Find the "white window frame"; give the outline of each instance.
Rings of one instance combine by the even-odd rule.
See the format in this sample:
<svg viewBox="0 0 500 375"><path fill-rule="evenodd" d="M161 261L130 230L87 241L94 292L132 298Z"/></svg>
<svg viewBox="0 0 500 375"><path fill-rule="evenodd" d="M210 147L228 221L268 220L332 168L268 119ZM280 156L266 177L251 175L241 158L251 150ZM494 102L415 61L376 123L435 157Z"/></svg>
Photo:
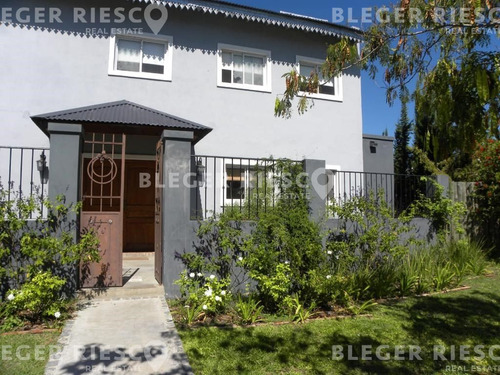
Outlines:
<svg viewBox="0 0 500 375"><path fill-rule="evenodd" d="M173 46L173 37L169 36L157 35L145 33L146 34L134 35L121 35L113 34L110 38L109 65L108 70L108 75L156 80L167 81L172 81ZM117 41L120 40L140 41L158 43L162 43L167 46L164 59L165 63L163 74L124 71L116 69L116 61Z"/></svg>
<svg viewBox="0 0 500 375"><path fill-rule="evenodd" d="M342 74L338 76L331 79L334 81L332 83L335 90L335 95L324 94L322 93L310 93L300 92L301 95L305 95L313 99L320 99L325 100L343 102L343 83ZM300 66L301 64L321 66L326 62L324 60L297 55L296 58L296 68L298 73L300 74ZM319 81L320 85L326 82L320 79Z"/></svg>
<svg viewBox="0 0 500 375"><path fill-rule="evenodd" d="M335 189L336 187L335 185L337 181L339 187L342 185L340 179L340 175L336 175L343 170L340 165L326 164L325 168L328 180L327 181L327 198L329 202L333 201L337 202L337 198ZM329 211L330 218L338 218L338 215L331 215L331 211ZM330 177L332 178L330 181Z"/></svg>
<svg viewBox="0 0 500 375"><path fill-rule="evenodd" d="M272 93L271 55L270 51L227 44L219 43L218 45L217 60L217 86L220 87L247 90ZM227 52L240 53L256 57L260 57L264 59L265 65L263 75L264 86L245 84L239 84L223 82L222 79L222 53Z"/></svg>
<svg viewBox="0 0 500 375"><path fill-rule="evenodd" d="M250 160L250 163L246 163L241 165L241 170L244 175L244 185L245 197L242 199L233 199L227 198L227 193L226 184L228 180L228 170L227 166L232 164L228 161L231 159L227 159L225 164L223 162L223 183L224 189L221 189L222 206L234 206L238 207L245 204L248 198L246 194L247 194L250 189L251 176L250 175L252 171L257 172L261 168L258 164L258 160ZM237 164L235 158L234 169L235 171L239 171L239 164ZM268 171L266 178L272 178L272 171ZM265 169L261 169L261 173L265 171Z"/></svg>

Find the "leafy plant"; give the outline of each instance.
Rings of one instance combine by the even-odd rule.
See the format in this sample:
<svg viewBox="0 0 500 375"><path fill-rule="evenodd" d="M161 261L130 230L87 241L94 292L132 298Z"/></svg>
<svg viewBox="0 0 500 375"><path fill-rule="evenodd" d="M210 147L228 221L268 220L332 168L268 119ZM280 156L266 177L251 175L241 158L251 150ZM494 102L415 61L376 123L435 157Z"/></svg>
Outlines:
<svg viewBox="0 0 500 375"><path fill-rule="evenodd" d="M63 316L68 300L66 296L76 287L67 281L74 282L74 271L77 266L99 261L99 241L94 232L84 231L75 239L78 224L74 218L81 208L81 204L66 204L63 196L59 196L53 201L49 201L35 194L30 198L16 197L9 199L8 192L0 185L0 299L1 323L5 329L16 326L23 322L41 322L59 317ZM41 214L42 206L47 216Z"/></svg>
<svg viewBox="0 0 500 375"><path fill-rule="evenodd" d="M484 242L486 246L491 247L494 251L493 255L497 257L500 256L500 236L498 228L500 227L500 140L496 139L490 139L477 145L473 158L473 167L470 179L476 181L469 203L469 210L468 223L472 230L474 237Z"/></svg>
<svg viewBox="0 0 500 375"><path fill-rule="evenodd" d="M5 316L20 316L32 322L37 322L44 318L52 318L61 311L64 305L60 295L61 289L66 281L58 277L54 276L49 272L44 272L36 275L22 286L20 290L10 290L5 306L4 310Z"/></svg>
<svg viewBox="0 0 500 375"><path fill-rule="evenodd" d="M429 219L431 224L431 228L436 236L442 241L449 239L456 240L463 236L465 233L464 223L466 215L466 208L464 204L457 202L445 195L444 188L434 180L423 176L421 180L429 184L432 192L427 195L420 193L418 199L414 201L412 205L408 208L407 213L410 217L423 217Z"/></svg>
<svg viewBox="0 0 500 375"><path fill-rule="evenodd" d="M194 322L198 321L203 314L203 306L194 306L186 305L180 309L182 320L183 322L189 326L193 324Z"/></svg>
<svg viewBox="0 0 500 375"><path fill-rule="evenodd" d="M239 295L238 300L236 304L236 311L240 319L241 323L246 324L253 324L259 321L264 307L260 305L260 301L258 301L252 296L245 298Z"/></svg>
<svg viewBox="0 0 500 375"><path fill-rule="evenodd" d="M436 290L443 290L449 287L452 283L452 282L456 275L453 269L453 265L448 262L443 267L438 267L437 272L434 278L434 286Z"/></svg>
<svg viewBox="0 0 500 375"><path fill-rule="evenodd" d="M37 197L8 199L8 193L0 186L0 284L18 288L27 280L37 273L49 271L55 273L60 271L66 266L74 266L82 263L95 262L99 260L99 241L93 232L82 232L79 241L75 241L74 235L77 225L75 220L70 219L70 215L80 212L81 204L66 205L64 197L60 196L53 202ZM0 297L4 298L8 289L2 288L0 292ZM42 205L47 213L47 217L43 216L40 211Z"/></svg>
<svg viewBox="0 0 500 375"><path fill-rule="evenodd" d="M245 269L241 267L243 259L246 257L246 243L249 241L248 236L242 229L242 215L233 209L226 212L212 217L203 222L200 222L197 232L198 241L193 244L194 252L175 253L175 258L183 263L186 269L187 275L215 274L220 280L232 280L232 284L228 287L233 291L248 281ZM203 285L204 279L197 276L194 280L198 282L198 286Z"/></svg>
<svg viewBox="0 0 500 375"><path fill-rule="evenodd" d="M369 301L366 301L361 304L353 303L349 306L348 307L349 311L354 315L360 315L367 311L368 311L372 308L378 304L372 300L367 300Z"/></svg>
<svg viewBox="0 0 500 375"><path fill-rule="evenodd" d="M402 272L399 277L398 281L399 283L398 287L399 295L402 296L407 296L411 295L415 288L419 279L418 276L410 274L411 273L406 272Z"/></svg>
<svg viewBox="0 0 500 375"><path fill-rule="evenodd" d="M314 316L315 303L311 304L309 307L305 307L300 301L298 296L296 295L292 297L287 297L286 302L289 307L291 313L290 314L291 320L297 323L305 323L309 319Z"/></svg>
<svg viewBox="0 0 500 375"><path fill-rule="evenodd" d="M187 271L183 271L179 280L175 283L180 286L181 293L188 306L201 306L205 313L205 314L214 316L218 313L225 312L231 299L232 294L229 289L230 284L230 280L226 279L219 279L214 275L205 276L200 273L196 274L192 272L188 274Z"/></svg>

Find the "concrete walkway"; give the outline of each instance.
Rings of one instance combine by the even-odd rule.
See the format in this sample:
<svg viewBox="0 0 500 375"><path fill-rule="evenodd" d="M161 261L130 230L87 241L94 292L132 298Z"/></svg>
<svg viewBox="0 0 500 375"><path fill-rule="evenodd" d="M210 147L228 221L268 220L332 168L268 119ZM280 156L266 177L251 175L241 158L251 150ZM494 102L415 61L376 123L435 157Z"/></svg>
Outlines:
<svg viewBox="0 0 500 375"><path fill-rule="evenodd" d="M45 375L80 374L145 374L158 375L191 374L192 372L163 295L163 288L155 286L156 296L147 283L143 284L147 297L138 297L141 293L140 282L132 282L128 288L114 288L85 303L74 319L67 323L59 341L62 350L51 357L46 369ZM138 279L141 272L137 271L128 282L134 278Z"/></svg>

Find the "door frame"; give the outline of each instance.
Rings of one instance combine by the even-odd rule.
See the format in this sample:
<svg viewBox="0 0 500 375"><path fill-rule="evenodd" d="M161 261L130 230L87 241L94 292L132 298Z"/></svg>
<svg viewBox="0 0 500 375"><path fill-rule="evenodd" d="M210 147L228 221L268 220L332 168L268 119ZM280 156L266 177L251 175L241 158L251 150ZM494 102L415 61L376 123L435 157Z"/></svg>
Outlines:
<svg viewBox="0 0 500 375"><path fill-rule="evenodd" d="M154 267L155 271L155 278L161 286L163 283L163 212L163 169L164 147L163 139L160 139L157 144L156 149L156 156L155 177L154 181L155 185L155 229L154 233L155 239L155 263Z"/></svg>

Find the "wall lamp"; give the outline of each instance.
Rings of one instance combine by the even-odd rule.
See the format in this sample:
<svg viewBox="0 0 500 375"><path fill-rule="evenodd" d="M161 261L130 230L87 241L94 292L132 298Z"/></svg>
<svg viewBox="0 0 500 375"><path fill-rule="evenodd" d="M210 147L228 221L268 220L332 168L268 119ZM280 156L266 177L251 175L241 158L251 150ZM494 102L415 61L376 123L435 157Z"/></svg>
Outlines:
<svg viewBox="0 0 500 375"><path fill-rule="evenodd" d="M206 168L203 164L202 158L201 157L197 159L196 164L196 172L198 184L198 186L203 187L205 183L205 174Z"/></svg>
<svg viewBox="0 0 500 375"><path fill-rule="evenodd" d="M47 165L45 152L43 150L40 156L40 159L36 161L37 167L38 172L39 170L41 182L42 184L46 184L48 181L48 170Z"/></svg>

